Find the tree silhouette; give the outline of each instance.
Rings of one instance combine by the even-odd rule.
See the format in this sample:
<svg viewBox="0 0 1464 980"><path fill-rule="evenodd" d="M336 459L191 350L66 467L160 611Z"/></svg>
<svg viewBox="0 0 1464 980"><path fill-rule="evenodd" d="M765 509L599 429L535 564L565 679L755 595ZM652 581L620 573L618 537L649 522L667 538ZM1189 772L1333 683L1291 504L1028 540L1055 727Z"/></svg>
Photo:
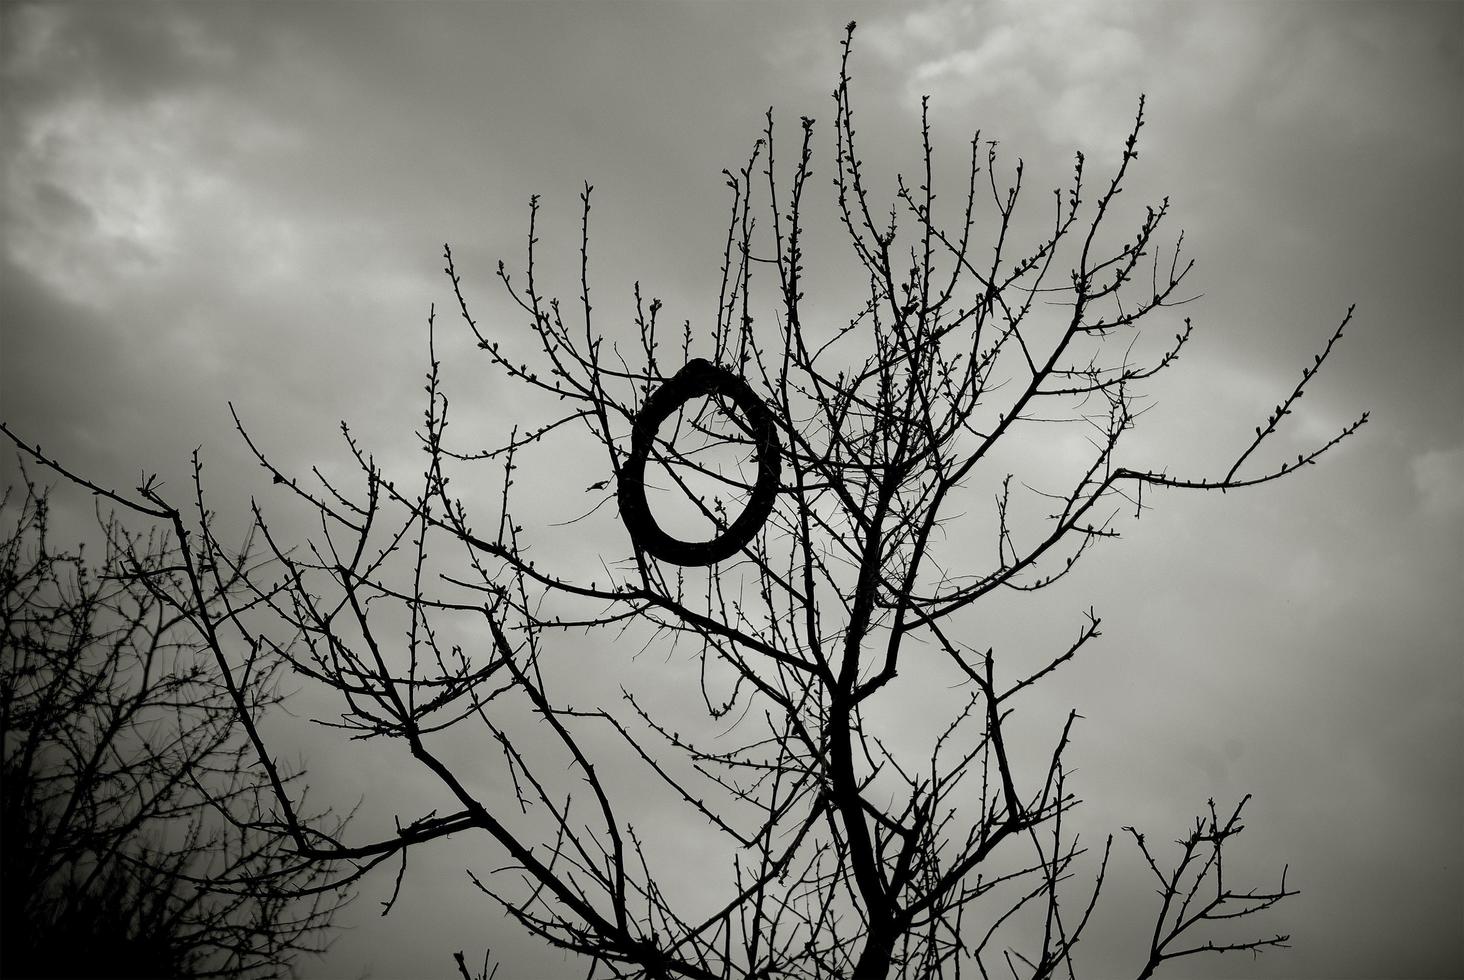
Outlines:
<svg viewBox="0 0 1464 980"><path fill-rule="evenodd" d="M186 627L195 609L171 609L158 590L176 592L178 552L161 536L133 537L114 521L104 522L105 552L101 562L91 563L81 549L55 550L49 539L48 494L27 483L23 494L8 494L2 505L18 504L14 524L0 543L0 732L0 823L3 827L3 871L0 875L3 975L15 977L265 977L288 973L298 953L322 949L323 932L347 897L324 880L323 869L297 860L274 833L257 825L267 790L254 775L240 720L206 650ZM273 669L237 678L241 701L257 714L279 701ZM202 608L218 603L235 583L226 580L217 592L203 594Z"/></svg>
<svg viewBox="0 0 1464 980"><path fill-rule="evenodd" d="M1171 210L1167 199L1121 218L1118 196L1137 155L1143 100L1115 171L1094 183L1080 153L1069 185L1020 216L1024 166L1004 167L993 145L973 136L959 204L943 218L936 207L935 158L924 101L915 174L879 199L858 144L848 71L853 24L843 42L833 124L834 218L851 251L860 298L838 319L808 297L816 123L804 117L788 154L771 113L746 165L724 172L732 194L714 322L666 328L662 303L634 289L633 337L602 334L589 289L591 187L583 189L577 302L560 304L539 281L538 198L531 201L525 270L497 274L530 330L500 333L475 320L450 248L445 263L464 325L522 413L545 412L493 444L453 445L432 315L420 477L411 485L386 472L343 424L362 486L281 470L234 416L256 460L322 529L302 546L279 540L258 504L252 515L272 571L258 575L217 540L207 517L194 520L147 486L136 499L81 481L192 538L177 572L188 594L237 580L247 599L176 603L210 645L226 679L278 664L337 696L342 737L399 743L451 802L402 821L394 833L364 840L309 831L245 700L234 705L274 790L274 815L297 855L347 879L394 858L400 879L410 851L439 838L473 835L497 846L493 874L468 873L500 910L532 933L587 960L588 975L708 978L1070 974L1105 879L1113 838L1092 854L1068 829L1076 799L1065 763L1075 712L1037 743L1014 728L1024 697L1101 635L1098 613L1086 611L1071 641L1033 664L984 642L976 612L1001 593L1041 591L1089 559L1156 490L1228 491L1276 480L1318 459L1367 419L1289 462L1246 468L1314 378L1352 313L1246 445L1212 474L1189 476L1126 464L1119 445L1137 423L1147 382L1176 363L1192 328L1173 314L1192 263L1158 235ZM1227 817L1210 804L1170 862L1135 829L1136 855L1158 880L1158 913L1141 975L1187 955L1286 945L1287 935L1229 932L1294 893L1287 882L1243 891L1223 873L1223 856L1241 830L1240 804ZM583 706L577 676L596 636L617 656L643 648L690 659L700 672L700 711L631 685ZM544 511L568 481L592 495L571 533L616 542L595 571L555 553ZM1005 467L1062 428L1084 434L1088 450L1058 485L1027 486ZM901 730L890 711L897 676L959 697L928 740ZM646 821L705 832L695 889L661 863ZM496 752L497 791L454 759L467 744Z"/></svg>

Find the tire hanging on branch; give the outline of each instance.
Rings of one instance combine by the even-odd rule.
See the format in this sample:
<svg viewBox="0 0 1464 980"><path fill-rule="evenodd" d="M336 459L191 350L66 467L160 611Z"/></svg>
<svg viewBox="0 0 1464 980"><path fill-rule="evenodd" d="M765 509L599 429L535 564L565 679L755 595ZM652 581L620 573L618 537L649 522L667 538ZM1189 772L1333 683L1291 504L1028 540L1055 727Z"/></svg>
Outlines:
<svg viewBox="0 0 1464 980"><path fill-rule="evenodd" d="M693 359L648 397L633 422L630 454L620 471L617 495L622 521L639 547L660 560L684 566L709 566L736 554L754 538L772 511L779 483L781 446L775 420L765 404L738 375L703 359ZM723 533L706 542L691 542L674 538L661 529L651 513L645 496L644 471L651 445L662 422L691 398L715 394L729 396L750 425L757 450L758 472L754 489L740 516Z"/></svg>

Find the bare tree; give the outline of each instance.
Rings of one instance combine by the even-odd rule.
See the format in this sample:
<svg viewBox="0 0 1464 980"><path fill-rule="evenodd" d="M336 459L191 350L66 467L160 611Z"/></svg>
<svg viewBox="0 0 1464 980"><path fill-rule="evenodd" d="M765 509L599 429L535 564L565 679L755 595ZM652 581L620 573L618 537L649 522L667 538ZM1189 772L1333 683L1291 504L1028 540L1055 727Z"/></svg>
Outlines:
<svg viewBox="0 0 1464 980"><path fill-rule="evenodd" d="M176 601L231 677L277 662L340 698L339 716L321 719L349 738L399 742L451 800L375 840L311 834L244 700L235 705L275 789L276 816L299 856L354 875L441 837L487 837L502 855L493 874L468 873L504 913L547 942L586 958L589 976L848 977L1075 974L1075 953L1100 895L1113 838L1091 855L1069 828L1076 800L1064 759L1077 715L1057 725L1040 751L1012 732L1025 695L1100 636L1101 618L1088 609L1069 643L1031 664L982 642L974 612L998 594L1041 590L1086 561L1160 490L1230 491L1278 479L1317 459L1367 419L1287 463L1253 463L1340 338L1349 316L1246 445L1211 474L1188 476L1126 465L1119 445L1137 423L1146 383L1176 362L1192 331L1175 313L1192 263L1160 237L1169 201L1149 205L1118 233L1120 191L1137 155L1143 101L1114 172L1093 183L1080 153L1069 185L1020 215L1024 167L1003 168L993 145L973 136L959 205L938 218L932 140L923 102L915 174L878 199L858 145L849 81L850 25L833 100L833 213L851 250L860 300L838 321L805 297L816 125L805 117L788 153L772 118L744 166L724 172L732 195L715 316L705 327L664 327L661 302L633 289L635 336L607 342L594 314L589 280L591 187L583 191L577 300L553 300L538 277L538 198L531 203L525 272L497 274L530 330L510 335L478 323L449 249L446 266L465 327L523 410L548 413L490 445L453 445L432 316L420 475L412 486L383 470L343 424L363 486L286 472L238 425L261 466L322 528L304 547L280 541L256 505L255 526L279 574L258 575L231 559L210 528L146 487L132 506L193 537L179 572L190 595L234 577L249 591L246 603ZM1237 891L1221 861L1242 826L1211 807L1168 865L1136 830L1133 838L1160 885L1154 936L1140 975L1183 955L1286 945L1286 934L1222 933L1294 894L1288 883ZM701 665L701 721L665 718L644 688L578 707L567 698L586 647L599 635L620 651L653 646ZM597 505L574 526L582 535L615 534L619 549L592 574L542 548L551 535L532 468L592 456L604 462L583 472ZM674 887L636 820L691 818L708 833L701 890ZM1089 451L1061 485L1028 487L1004 469L1026 440L1067 426L1085 434ZM959 685L962 699L919 749L889 724L889 697L902 673L939 692ZM466 740L495 749L511 793L491 793L450 760ZM678 803L675 818L639 806L648 777ZM678 528L701 521L711 540L684 540Z"/></svg>
<svg viewBox="0 0 1464 980"><path fill-rule="evenodd" d="M260 977L287 974L299 953L319 951L333 915L348 897L259 823L269 790L255 774L235 703L188 622L203 617L238 580L226 580L195 607L171 608L157 597L163 587L178 595L179 553L163 536L134 537L114 521L103 522L105 552L99 562L89 560L82 549L56 550L49 537L48 494L29 485L0 504L17 504L15 524L0 543L0 730L4 737L0 769L0 814L3 818L3 960L5 976ZM230 677L253 718L280 701L276 669Z"/></svg>

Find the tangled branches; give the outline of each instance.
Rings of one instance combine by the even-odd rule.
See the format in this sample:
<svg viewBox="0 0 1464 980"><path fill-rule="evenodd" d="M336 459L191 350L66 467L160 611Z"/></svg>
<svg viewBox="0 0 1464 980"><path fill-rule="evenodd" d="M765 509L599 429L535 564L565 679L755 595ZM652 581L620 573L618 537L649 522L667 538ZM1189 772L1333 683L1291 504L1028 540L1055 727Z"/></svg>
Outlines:
<svg viewBox="0 0 1464 980"><path fill-rule="evenodd" d="M1247 447L1209 473L1182 475L1126 465L1121 449L1147 382L1175 364L1193 333L1189 317L1175 322L1192 263L1163 236L1169 200L1147 206L1123 236L1111 233L1144 122L1142 101L1114 172L1093 183L1082 155L1044 212L1023 211L1023 164L1004 171L993 145L973 136L959 207L937 215L932 140L923 103L914 183L899 179L887 207L875 198L857 143L846 36L833 109L833 218L846 238L859 300L842 320L806 296L816 285L805 266L816 123L805 117L789 163L772 117L744 167L724 172L732 195L715 313L699 330L686 323L673 366L662 365L662 304L633 289L635 342L602 334L589 297L591 187L582 193L578 313L543 292L537 276L539 199L532 200L523 279L499 265L500 282L528 325L528 346L478 323L449 249L445 265L466 330L521 412L547 413L495 443L453 444L433 313L421 441L427 460L415 485L385 472L344 428L361 485L283 471L238 423L273 491L292 501L321 528L305 547L278 540L258 504L252 516L273 572L261 576L231 560L206 519L192 520L150 486L134 498L86 484L192 538L177 576L193 594L231 568L246 601L178 604L229 679L277 663L337 699L339 713L321 720L350 738L398 743L440 795L388 834L358 840L309 828L246 699L233 702L275 797L278 833L298 858L356 875L395 858L442 838L466 836L492 844L494 873L468 872L501 911L547 943L587 958L589 975L703 978L936 976L1009 969L1041 978L1071 971L1106 877L1112 838L1094 855L1068 829L1076 799L1064 761L1077 715L1071 712L1040 746L1013 732L1026 695L1100 636L1100 616L1088 609L1071 641L1031 664L984 641L975 615L998 593L1040 591L1091 558L1152 489L1231 490L1276 480L1316 460L1366 421L1366 416L1292 461L1258 469L1253 461L1332 350L1332 341ZM1137 841L1166 894L1145 976L1223 912L1243 921L1293 893L1222 890L1209 902L1179 882L1208 847L1202 879L1240 830L1233 820L1196 833L1171 874ZM1086 454L1055 487L1024 491L1000 455L1060 425L1085 435ZM600 502L555 540L550 480L522 492L524 459L561 468L579 465ZM924 745L888 722L892 682L902 674L928 692L961 692ZM697 671L701 699L630 682L631 650L653 647ZM713 532L707 545L673 539L652 514L670 495ZM461 745L495 748L497 790L452 760ZM583 680L607 659L627 675L617 700ZM661 849L695 838L696 887ZM1205 942L1185 951L1260 950L1280 938ZM672 484L655 500L645 494L648 466ZM730 521L724 497L747 500Z"/></svg>

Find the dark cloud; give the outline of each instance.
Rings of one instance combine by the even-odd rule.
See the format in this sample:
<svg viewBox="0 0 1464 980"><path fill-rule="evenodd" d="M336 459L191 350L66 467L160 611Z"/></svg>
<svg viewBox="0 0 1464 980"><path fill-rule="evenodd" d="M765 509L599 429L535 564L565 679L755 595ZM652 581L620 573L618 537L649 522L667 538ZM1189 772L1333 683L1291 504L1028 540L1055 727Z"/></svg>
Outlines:
<svg viewBox="0 0 1464 980"><path fill-rule="evenodd" d="M200 87L228 88L246 77L251 67L242 51L256 56L269 23L241 3L206 12L191 4L88 4L8 3L5 14L8 28L0 40L0 72L16 102L33 106L81 96L99 98L116 105L129 105Z"/></svg>

